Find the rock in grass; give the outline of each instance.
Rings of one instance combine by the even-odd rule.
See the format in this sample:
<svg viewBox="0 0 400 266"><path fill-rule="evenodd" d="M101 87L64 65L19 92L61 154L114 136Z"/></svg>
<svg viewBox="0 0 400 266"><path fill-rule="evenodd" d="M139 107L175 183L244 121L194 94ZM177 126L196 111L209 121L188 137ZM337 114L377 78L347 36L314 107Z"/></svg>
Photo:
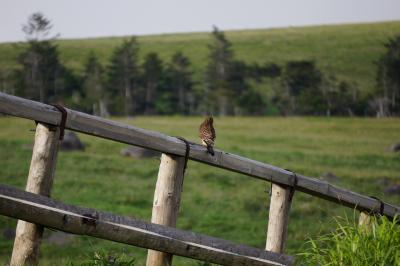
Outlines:
<svg viewBox="0 0 400 266"><path fill-rule="evenodd" d="M9 240L11 240L15 238L15 229L13 228L5 228L3 231L3 235L4 239Z"/></svg>
<svg viewBox="0 0 400 266"><path fill-rule="evenodd" d="M71 131L66 131L64 137L64 138L61 142L59 147L61 151L82 151L85 149L85 145L81 142L76 133L75 133Z"/></svg>
<svg viewBox="0 0 400 266"><path fill-rule="evenodd" d="M160 152L155 151L139 147L133 146L128 146L128 147L121 150L120 154L123 156L135 158L135 159L146 158L160 157Z"/></svg>
<svg viewBox="0 0 400 266"><path fill-rule="evenodd" d="M75 235L66 233L59 231L58 231L51 233L45 240L49 243L58 246L62 246L67 244L71 242L75 237Z"/></svg>
<svg viewBox="0 0 400 266"><path fill-rule="evenodd" d="M390 151L393 152L400 152L400 143L394 143L396 144L392 144L390 148Z"/></svg>
<svg viewBox="0 0 400 266"><path fill-rule="evenodd" d="M382 187L383 186L389 186L387 185L391 184L391 179L387 177L378 177L377 184L378 182L378 185Z"/></svg>
<svg viewBox="0 0 400 266"><path fill-rule="evenodd" d="M384 189L384 193L387 195L400 195L400 183L393 183L391 184Z"/></svg>

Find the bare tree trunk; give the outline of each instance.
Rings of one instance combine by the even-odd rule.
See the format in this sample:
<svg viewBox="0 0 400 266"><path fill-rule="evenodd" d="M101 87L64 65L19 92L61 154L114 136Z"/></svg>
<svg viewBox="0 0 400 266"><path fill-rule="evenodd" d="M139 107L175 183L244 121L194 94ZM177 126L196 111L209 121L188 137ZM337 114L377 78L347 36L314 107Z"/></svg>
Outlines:
<svg viewBox="0 0 400 266"><path fill-rule="evenodd" d="M347 108L348 113L349 117L354 117L354 113L351 108Z"/></svg>
<svg viewBox="0 0 400 266"><path fill-rule="evenodd" d="M98 105L95 101L92 105L93 115L99 116L97 115L99 115L99 110Z"/></svg>
<svg viewBox="0 0 400 266"><path fill-rule="evenodd" d="M396 91L394 91L393 90L391 99L392 101L392 106L394 110L396 107L396 97L397 99L396 95Z"/></svg>
<svg viewBox="0 0 400 266"><path fill-rule="evenodd" d="M180 85L178 90L179 96L179 109L182 114L186 113L185 112L185 100L184 89L182 85Z"/></svg>
<svg viewBox="0 0 400 266"><path fill-rule="evenodd" d="M154 94L157 85L153 82L148 82L147 87L146 93L145 112L146 115L151 115L155 114L154 105Z"/></svg>
<svg viewBox="0 0 400 266"><path fill-rule="evenodd" d="M220 96L219 103L219 115L223 116L227 116L229 114L228 107L229 109L228 105L228 101L227 96Z"/></svg>
<svg viewBox="0 0 400 266"><path fill-rule="evenodd" d="M99 108L100 116L102 117L106 117L110 116L109 111L108 111L106 103L104 99L100 99L99 102Z"/></svg>
<svg viewBox="0 0 400 266"><path fill-rule="evenodd" d="M331 112L329 108L326 110L326 116L329 117L331 116Z"/></svg>
<svg viewBox="0 0 400 266"><path fill-rule="evenodd" d="M125 84L125 106L124 111L126 116L132 115L131 114L132 106L132 96L131 89L129 85L130 84Z"/></svg>

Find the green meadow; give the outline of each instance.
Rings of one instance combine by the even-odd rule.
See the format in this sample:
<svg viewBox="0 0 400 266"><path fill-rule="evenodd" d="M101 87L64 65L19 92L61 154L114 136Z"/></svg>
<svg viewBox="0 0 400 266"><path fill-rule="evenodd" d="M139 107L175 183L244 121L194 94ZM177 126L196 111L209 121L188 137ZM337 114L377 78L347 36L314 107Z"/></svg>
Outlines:
<svg viewBox="0 0 400 266"><path fill-rule="evenodd" d="M237 59L250 63L258 63L273 62L283 66L287 61L298 60L315 60L317 65L325 74L334 74L340 79L345 80L351 83L355 82L363 93L368 93L375 87L376 67L375 63L385 50L384 44L388 39L400 34L400 21L392 22L339 25L246 30L238 31L225 31L227 39L232 42L232 47ZM173 34L141 36L137 39L140 45L140 57L143 58L148 52L157 52L164 61L168 62L173 54L177 51L181 51L191 60L194 79L198 86L202 84L204 77L204 71L208 61L208 45L211 40L210 33L189 33L185 34ZM61 61L68 67L79 73L83 70L85 61L90 51L94 51L103 65L107 65L112 52L122 41L124 37L108 37L102 38L67 40L58 40ZM23 46L9 43L2 43L0 47L0 68L16 68L16 56Z"/></svg>
<svg viewBox="0 0 400 266"><path fill-rule="evenodd" d="M374 195L390 203L400 205L400 196L385 195L383 191L388 184L400 181L400 154L388 151L390 145L400 141L400 119L292 117L288 118L268 117L262 118L240 117L215 118L217 135L216 148L291 170L312 177L318 177L329 171L339 177L331 183L367 195ZM120 156L120 150L127 145L86 135L78 134L86 146L85 152L60 152L58 160L52 198L71 204L93 208L150 221L153 195L160 159L134 159ZM178 228L206 234L261 248L265 245L268 216L270 184L260 180L190 161L185 176L181 207L178 220ZM304 244L309 238L330 232L336 225L334 217L357 217L357 211L310 196L296 191L290 215L287 248L287 253L294 255L303 251ZM7 117L0 117L0 183L24 188L29 167L35 124L29 120ZM93 257L94 252L102 251L117 256L124 254L135 258L138 265L144 265L146 252L142 249L84 236L69 237L62 243L53 241L54 231L46 230L42 245L40 265L66 265L71 262L76 265ZM162 132L171 135L184 137L197 143L197 129L202 117L171 117L137 117L129 119L114 118L119 121L143 128ZM0 216L0 264L5 265L10 258L13 240L4 233L15 227L16 220ZM175 265L203 265L198 261L175 257Z"/></svg>

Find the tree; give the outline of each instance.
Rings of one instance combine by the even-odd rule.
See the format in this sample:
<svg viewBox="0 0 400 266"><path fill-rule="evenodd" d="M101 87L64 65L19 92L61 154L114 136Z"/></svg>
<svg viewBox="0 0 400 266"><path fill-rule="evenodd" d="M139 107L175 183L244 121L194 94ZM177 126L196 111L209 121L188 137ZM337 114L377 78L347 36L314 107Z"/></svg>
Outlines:
<svg viewBox="0 0 400 266"><path fill-rule="evenodd" d="M280 101L285 102L289 105L279 105L283 108L288 108L285 110L281 110L282 113L289 114L304 114L309 115L322 114L326 109L324 105L322 92L320 88L322 80L322 74L316 67L313 61L302 60L304 61L292 61L287 63L282 78L283 86L283 90L277 98Z"/></svg>
<svg viewBox="0 0 400 266"><path fill-rule="evenodd" d="M99 116L105 117L109 115L107 108L107 101L103 75L104 71L95 54L91 52L88 57L85 66L84 74L83 79L83 87L86 95L87 103L91 108L91 112L96 115L101 115Z"/></svg>
<svg viewBox="0 0 400 266"><path fill-rule="evenodd" d="M254 75L252 67L248 65L241 61L235 60L231 63L230 74L228 78L228 82L230 90L234 96L231 101L234 105L234 114L247 115L258 115L262 114L265 108L265 104L262 97L259 93L249 86L248 81L249 78L253 78L260 81L259 75Z"/></svg>
<svg viewBox="0 0 400 266"><path fill-rule="evenodd" d="M159 91L160 87L161 80L163 77L163 64L157 53L152 52L146 55L145 60L143 64L143 81L145 88L146 93L145 104L145 108L144 113L147 115L152 115L156 113L156 104ZM164 102L167 99L163 99Z"/></svg>
<svg viewBox="0 0 400 266"><path fill-rule="evenodd" d="M338 101L340 101L339 93L338 88L338 82L336 76L332 75L327 75L329 76L324 77L322 81L321 86L322 93L325 103L326 111L325 113L328 117L335 113L336 113L335 107L338 105Z"/></svg>
<svg viewBox="0 0 400 266"><path fill-rule="evenodd" d="M27 41L31 42L35 42L42 41L46 40L47 36L49 35L52 28L51 21L46 18L45 18L43 14L39 12L36 12L31 15L28 19L28 20L27 24L23 25L22 31L26 34Z"/></svg>
<svg viewBox="0 0 400 266"><path fill-rule="evenodd" d="M189 69L190 65L190 60L179 51L172 56L171 61L168 65L166 71L167 85L166 85L171 93L171 101L177 103L176 113L185 114L189 114L194 112L194 98L192 90L192 86L193 84L191 76L192 74Z"/></svg>
<svg viewBox="0 0 400 266"><path fill-rule="evenodd" d="M327 76L324 75L320 86L322 93L324 104L326 110L325 112L326 116L337 115L343 116L344 115L352 116L356 114L362 114L364 108L360 106L359 91L356 86L345 81L341 81L336 78L336 76L331 74Z"/></svg>
<svg viewBox="0 0 400 266"><path fill-rule="evenodd" d="M383 112L384 109L391 113L400 113L400 35L396 36L396 37L389 39L387 43L384 44L386 51L380 58L377 63L378 66L377 71L377 90L378 94L377 98L380 98L381 100L375 102L380 102L377 112L379 116L379 111ZM385 115L385 113L382 113L380 115ZM388 106L383 106L384 103Z"/></svg>
<svg viewBox="0 0 400 266"><path fill-rule="evenodd" d="M15 80L14 82L15 77L12 75L14 74L12 70L5 68L0 67L0 92L11 94L15 94L16 90L15 89Z"/></svg>
<svg viewBox="0 0 400 266"><path fill-rule="evenodd" d="M237 100L237 107L240 109L235 113L242 115L261 115L265 114L266 106L266 104L261 94L255 90L250 88L243 92Z"/></svg>
<svg viewBox="0 0 400 266"><path fill-rule="evenodd" d="M261 115L266 113L267 101L264 94L263 96L258 89L256 90L255 86L251 86L249 82L254 81L257 83L263 83L267 79L271 81L275 79L281 75L281 68L277 65L273 63L264 63L263 65L255 64L247 64L242 61L234 60L232 65L229 83L235 94L235 102L236 106L235 110L235 114L256 115Z"/></svg>
<svg viewBox="0 0 400 266"><path fill-rule="evenodd" d="M125 115L132 115L137 112L141 104L140 99L139 82L140 74L138 64L138 51L139 47L135 37L131 37L125 41L113 51L108 68L108 91L113 101L113 111L116 113L122 113Z"/></svg>
<svg viewBox="0 0 400 266"><path fill-rule="evenodd" d="M267 62L262 65L256 64L254 64L247 66L247 72L246 70L247 75L253 79L258 82L260 82L265 78L271 78L273 79L279 77L281 74L281 69L278 65L274 63L269 63Z"/></svg>
<svg viewBox="0 0 400 266"><path fill-rule="evenodd" d="M235 95L231 89L229 82L234 55L231 49L231 44L225 37L224 33L218 30L218 28L214 26L212 34L212 42L209 46L210 53L209 56L210 60L206 72L206 85L207 83L205 101L208 101L210 106L211 112L216 111L221 115L228 115L233 113L232 99Z"/></svg>
<svg viewBox="0 0 400 266"><path fill-rule="evenodd" d="M28 23L22 27L28 41L28 46L18 57L18 61L22 68L16 73L21 87L19 91L26 97L43 102L56 101L61 99L64 95L71 94L70 88L64 86L66 83L62 81L63 75L66 71L59 61L59 55L57 47L53 42L54 38L46 39L52 27L51 22L40 13L33 13L28 19Z"/></svg>

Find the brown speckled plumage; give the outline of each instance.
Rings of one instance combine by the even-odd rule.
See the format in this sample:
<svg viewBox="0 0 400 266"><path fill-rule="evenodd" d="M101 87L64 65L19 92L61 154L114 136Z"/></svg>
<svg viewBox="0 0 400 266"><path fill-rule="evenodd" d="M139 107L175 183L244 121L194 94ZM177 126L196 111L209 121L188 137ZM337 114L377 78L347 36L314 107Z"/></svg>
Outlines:
<svg viewBox="0 0 400 266"><path fill-rule="evenodd" d="M206 118L199 128L199 136L202 141L202 144L207 147L208 152L212 155L214 155L214 151L213 149L214 143L216 136L215 130L213 126L213 117L206 117Z"/></svg>

